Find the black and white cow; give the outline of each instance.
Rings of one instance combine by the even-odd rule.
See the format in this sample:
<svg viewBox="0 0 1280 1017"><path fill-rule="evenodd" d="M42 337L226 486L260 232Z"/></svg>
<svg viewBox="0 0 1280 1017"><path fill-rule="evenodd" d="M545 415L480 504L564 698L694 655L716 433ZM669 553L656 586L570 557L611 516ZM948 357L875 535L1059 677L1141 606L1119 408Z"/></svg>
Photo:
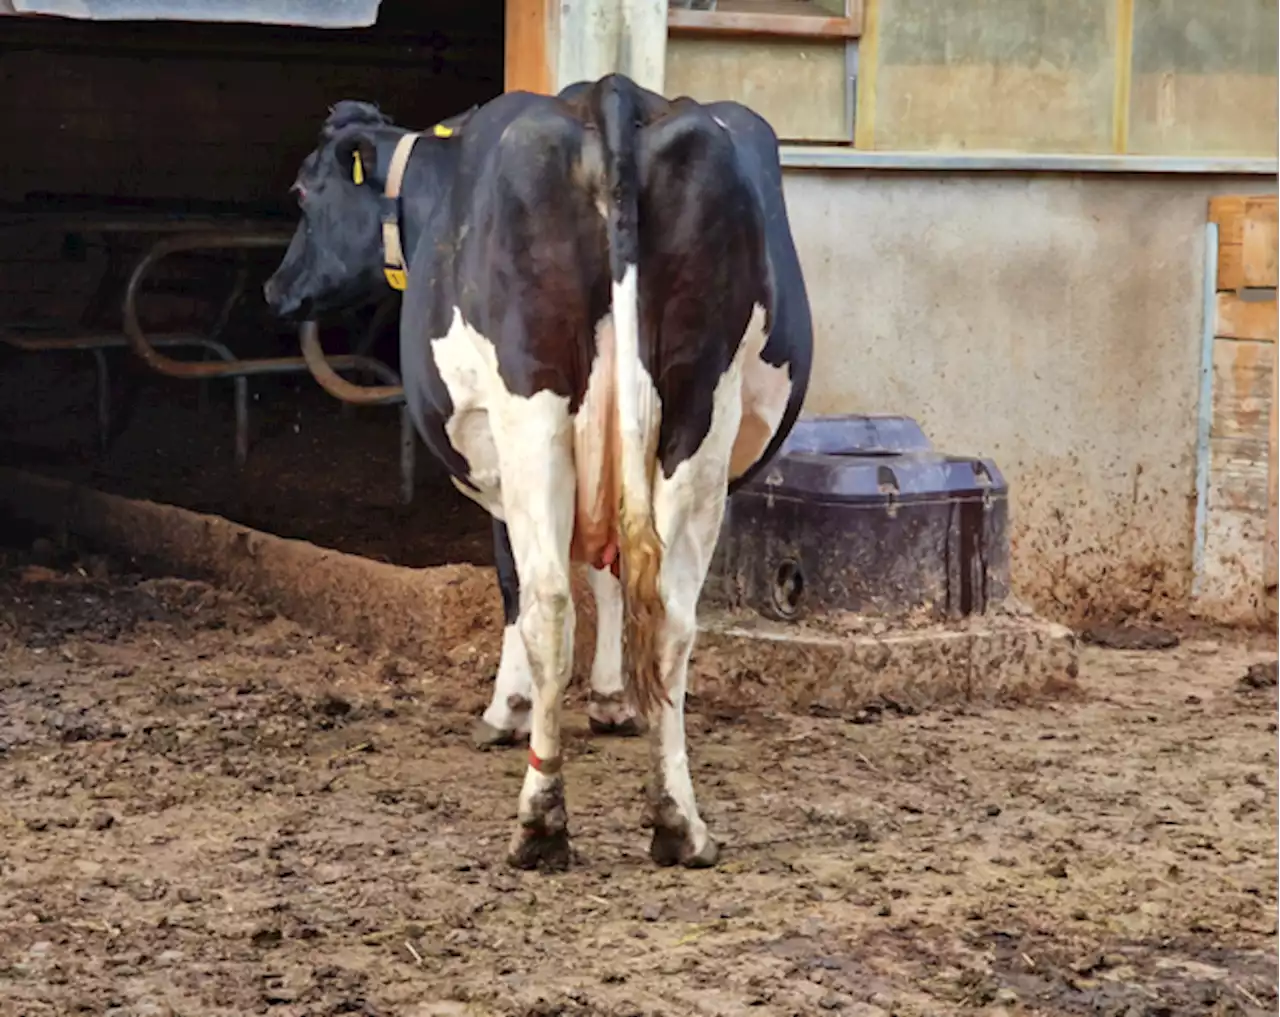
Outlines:
<svg viewBox="0 0 1280 1017"><path fill-rule="evenodd" d="M805 396L813 351L809 305L786 214L776 136L764 120L740 104L667 100L613 74L551 96L511 92L418 136L394 125L370 105L345 101L334 107L296 182L303 220L265 294L276 314L311 317L363 299L385 280L405 289L401 319L401 366L408 403L423 441L444 463L458 488L492 513L508 624L498 680L486 719L496 731L517 731L522 720L509 706L527 699L530 749L509 861L520 867L564 867L570 858L561 764L561 704L572 664L571 560L589 563L602 622L594 688L597 704L624 690L648 724L655 751L649 790L655 861L692 866L714 865L719 851L697 809L686 754L683 709L697 603L722 520L726 493L764 465L789 433ZM626 723L614 712L601 723Z"/></svg>

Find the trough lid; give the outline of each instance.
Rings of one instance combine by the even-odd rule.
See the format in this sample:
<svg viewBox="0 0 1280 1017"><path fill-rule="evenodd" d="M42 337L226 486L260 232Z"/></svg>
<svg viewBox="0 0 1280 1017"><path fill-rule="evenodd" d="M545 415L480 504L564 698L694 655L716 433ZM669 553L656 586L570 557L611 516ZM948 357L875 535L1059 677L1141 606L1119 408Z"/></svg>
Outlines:
<svg viewBox="0 0 1280 1017"><path fill-rule="evenodd" d="M372 26L376 21L380 0L0 0L0 15L45 15L92 21L148 21L225 22L289 25L304 27L341 29Z"/></svg>
<svg viewBox="0 0 1280 1017"><path fill-rule="evenodd" d="M780 455L759 475L752 479L739 493L757 496L780 496L821 503L843 502L848 503L885 504L890 498L899 502L935 500L958 497L1004 496L1007 492L1006 482L995 463L988 459L954 456L927 451L896 454L839 454L796 452Z"/></svg>
<svg viewBox="0 0 1280 1017"><path fill-rule="evenodd" d="M932 445L918 423L910 417L889 415L847 414L832 416L803 418L797 421L780 450L780 454L799 452L847 454L880 454L930 451Z"/></svg>
<svg viewBox="0 0 1280 1017"><path fill-rule="evenodd" d="M884 505L890 498L900 501L929 501L958 496L977 497L1006 494L1007 484L993 461L937 453L917 421L902 415L849 414L799 419L774 460L740 490L744 494L788 497L823 503L839 502Z"/></svg>

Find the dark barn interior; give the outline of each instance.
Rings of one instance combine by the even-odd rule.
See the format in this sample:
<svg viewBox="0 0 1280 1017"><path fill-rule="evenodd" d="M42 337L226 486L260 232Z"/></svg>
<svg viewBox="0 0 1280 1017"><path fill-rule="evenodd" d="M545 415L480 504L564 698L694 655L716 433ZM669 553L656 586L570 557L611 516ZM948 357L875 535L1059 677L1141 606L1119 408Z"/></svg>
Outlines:
<svg viewBox="0 0 1280 1017"><path fill-rule="evenodd" d="M331 103L347 97L374 101L401 124L424 127L501 92L503 77L503 4L494 0L384 0L373 28L337 30L267 25L74 21L50 18L0 17L0 124L11 145L0 165L0 339L0 464L83 481L101 489L215 513L269 531L408 565L488 559L488 521L446 483L419 444L413 502L401 505L397 408L343 406L304 373L249 378L248 459L236 468L232 380L180 380L152 372L130 349L31 351L12 341L121 334L123 287L131 266L177 222L247 222L253 227L289 231L297 215L288 189ZM145 332L214 335L239 358L298 355L297 332L270 319L260 293L282 250L194 251L167 258L149 275L136 305ZM358 346L373 315L370 309L324 326L324 344L331 354ZM395 315L373 335L368 353L398 370ZM238 274L243 274L243 294L219 326L219 315ZM106 361L110 392L100 394L97 357ZM202 355L189 349L165 352L182 360Z"/></svg>

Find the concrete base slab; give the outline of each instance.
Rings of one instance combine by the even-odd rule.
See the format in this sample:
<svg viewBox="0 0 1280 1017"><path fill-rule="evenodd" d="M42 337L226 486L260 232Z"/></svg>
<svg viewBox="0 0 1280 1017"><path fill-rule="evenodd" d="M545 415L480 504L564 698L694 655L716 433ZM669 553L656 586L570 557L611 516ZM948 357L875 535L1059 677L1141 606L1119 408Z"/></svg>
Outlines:
<svg viewBox="0 0 1280 1017"><path fill-rule="evenodd" d="M756 617L703 611L699 622L698 665L747 661L763 682L784 677L790 706L816 714L847 715L876 702L913 710L946 703L1015 701L1061 694L1073 686L1078 673L1079 643L1071 629L1021 612L994 613L957 624L929 624L904 628L854 616L825 620L819 625L785 625Z"/></svg>

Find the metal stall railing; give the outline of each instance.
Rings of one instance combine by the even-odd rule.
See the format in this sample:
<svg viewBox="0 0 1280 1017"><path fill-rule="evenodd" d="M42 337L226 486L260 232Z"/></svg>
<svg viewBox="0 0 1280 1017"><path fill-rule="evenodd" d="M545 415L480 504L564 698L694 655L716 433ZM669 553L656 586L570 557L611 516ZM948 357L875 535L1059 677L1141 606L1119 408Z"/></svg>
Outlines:
<svg viewBox="0 0 1280 1017"><path fill-rule="evenodd" d="M0 329L0 341L24 351L87 351L93 354L97 367L97 395L100 438L105 447L110 423L110 382L104 350L129 346L150 369L170 377L204 382L216 378L231 378L235 386L235 460L238 467L245 465L248 453L248 379L257 376L310 372L327 392L346 403L361 405L400 405L400 448L401 500L406 504L412 501L415 469L415 434L397 374L387 365L366 354L395 303L387 302L378 308L354 354L324 356L314 322L302 327L303 357L239 359L216 338L184 334L147 336L140 323L136 302L145 280L160 261L179 252L286 248L294 231L246 224L232 229L211 226L174 234L154 242L129 275L123 302L123 334L98 334L33 338ZM242 268L220 309L213 332L220 333L244 292L247 275ZM213 353L219 360L195 362L173 359L159 350L186 346ZM373 388L355 385L340 377L338 371L356 371L376 377L384 385Z"/></svg>

